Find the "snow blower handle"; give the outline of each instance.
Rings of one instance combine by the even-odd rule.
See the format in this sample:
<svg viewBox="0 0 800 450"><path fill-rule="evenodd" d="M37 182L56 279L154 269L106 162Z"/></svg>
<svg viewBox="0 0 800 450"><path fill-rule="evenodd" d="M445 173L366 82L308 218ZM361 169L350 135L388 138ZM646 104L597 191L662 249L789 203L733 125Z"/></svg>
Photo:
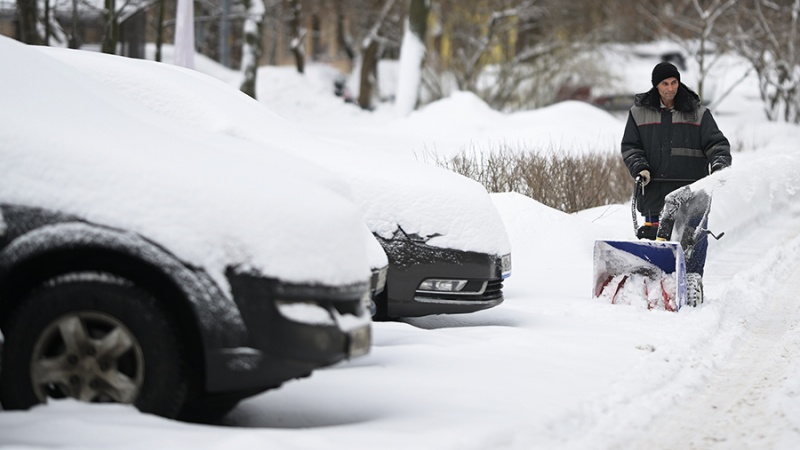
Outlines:
<svg viewBox="0 0 800 450"><path fill-rule="evenodd" d="M635 177L635 184L634 191L632 197L631 204L632 222L633 220L634 235L637 236L639 227L638 224L638 219L636 205L637 193L641 190L642 197L644 194L644 189L643 178L640 174Z"/></svg>
<svg viewBox="0 0 800 450"><path fill-rule="evenodd" d="M635 179L636 183L636 188L635 192L637 192L641 191L641 194L643 197L644 193L644 187L645 187L644 183L644 179L641 175L637 175Z"/></svg>

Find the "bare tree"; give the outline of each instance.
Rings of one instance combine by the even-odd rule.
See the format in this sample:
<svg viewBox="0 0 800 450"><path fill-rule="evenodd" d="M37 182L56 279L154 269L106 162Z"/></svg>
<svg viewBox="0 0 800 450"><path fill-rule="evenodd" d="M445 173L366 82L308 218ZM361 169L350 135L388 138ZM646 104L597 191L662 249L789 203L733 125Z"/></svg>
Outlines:
<svg viewBox="0 0 800 450"><path fill-rule="evenodd" d="M680 44L683 48L698 64L698 79L697 92L700 97L704 98L705 78L723 53L719 51L729 42L730 27L716 26L718 22L729 19L733 12L733 8L739 0L682 0L678 2L669 2L658 5L638 5L641 11L661 34L667 36L671 40Z"/></svg>
<svg viewBox="0 0 800 450"><path fill-rule="evenodd" d="M760 95L765 103L765 112L770 121L781 121L800 124L800 0L751 0L742 3L737 10L736 35L733 41L737 52L748 60L756 72L759 80Z"/></svg>
<svg viewBox="0 0 800 450"><path fill-rule="evenodd" d="M544 10L537 5L538 0L525 0L520 2L494 2L483 5L477 4L478 15L485 17L483 21L470 20L466 17L458 17L456 21L458 28L453 28L454 54L455 58L454 67L459 89L476 91L478 78L486 66L493 62L490 53L495 52L494 59L507 59L512 53L509 43L509 34L523 32L529 27L531 22L545 14ZM472 8L465 11L456 9L456 15L473 13Z"/></svg>
<svg viewBox="0 0 800 450"><path fill-rule="evenodd" d="M599 78L599 64L582 56L604 37L610 35L606 31L612 28L605 23L609 14L604 3L593 0L577 0L570 2L551 0L441 0L437 6L442 23L429 60L434 67L425 69L424 85L446 95L447 80L452 80L457 89L474 92L495 109L512 110L544 106L555 101L557 92L563 84L574 82L592 84L589 76Z"/></svg>

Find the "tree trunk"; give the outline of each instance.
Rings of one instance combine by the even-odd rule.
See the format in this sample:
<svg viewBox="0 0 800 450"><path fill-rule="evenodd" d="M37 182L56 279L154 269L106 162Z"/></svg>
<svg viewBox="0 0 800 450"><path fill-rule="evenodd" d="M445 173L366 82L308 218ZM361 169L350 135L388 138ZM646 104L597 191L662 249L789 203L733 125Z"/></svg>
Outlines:
<svg viewBox="0 0 800 450"><path fill-rule="evenodd" d="M337 12L336 24L338 47L343 50L347 56L350 70L354 69L354 65L357 54L356 50L351 38L347 32L345 25L345 16L342 3L342 0L337 0L336 4Z"/></svg>
<svg viewBox="0 0 800 450"><path fill-rule="evenodd" d="M358 103L363 109L372 109L372 91L377 79L377 66L378 52L380 48L379 39L379 33L393 6L396 0L386 0L382 9L372 28L361 46L362 51Z"/></svg>
<svg viewBox="0 0 800 450"><path fill-rule="evenodd" d="M105 0L105 22L106 28L103 40L101 49L102 53L115 54L119 37L119 31L118 16L116 12L116 0Z"/></svg>
<svg viewBox="0 0 800 450"><path fill-rule="evenodd" d="M376 80L377 66L377 56L379 48L379 43L374 39L369 45L363 55L360 77L360 85L358 101L359 106L364 109L372 109L372 91Z"/></svg>
<svg viewBox="0 0 800 450"><path fill-rule="evenodd" d="M78 36L78 0L72 0L73 7L72 12L71 35L70 35L68 47L71 49L78 49L80 46L80 40Z"/></svg>
<svg viewBox="0 0 800 450"><path fill-rule="evenodd" d="M255 99L256 97L256 79L258 66L263 52L263 24L265 17L265 9L261 0L245 0L245 6L247 9L247 17L244 24L244 32L245 44L242 50L242 66L244 73L244 79L242 84L240 90Z"/></svg>
<svg viewBox="0 0 800 450"><path fill-rule="evenodd" d="M175 28L174 47L174 64L194 70L195 48L194 19L194 5L193 0L178 0L177 5Z"/></svg>
<svg viewBox="0 0 800 450"><path fill-rule="evenodd" d="M164 35L164 22L165 4L166 0L159 0L158 13L156 28L156 46L155 61L162 62L162 47Z"/></svg>
<svg viewBox="0 0 800 450"><path fill-rule="evenodd" d="M38 16L38 11L37 0L17 0L19 19L21 41L27 44L37 45L41 45L43 41L37 30Z"/></svg>
<svg viewBox="0 0 800 450"><path fill-rule="evenodd" d="M268 60L268 64L274 66L278 66L278 46L279 34L281 27L281 18L283 14L283 1L276 1L271 5L272 17L277 18L272 21L272 25L271 34L269 55Z"/></svg>
<svg viewBox="0 0 800 450"><path fill-rule="evenodd" d="M51 33L50 21L51 13L50 0L44 0L44 27L45 31L44 40L44 45L49 46L50 39Z"/></svg>
<svg viewBox="0 0 800 450"><path fill-rule="evenodd" d="M291 48L295 58L297 70L300 74L304 73L305 63L305 54L303 46L303 41L305 34L301 27L301 14L302 6L299 0L291 0L292 17L290 21L292 36Z"/></svg>
<svg viewBox="0 0 800 450"><path fill-rule="evenodd" d="M425 45L427 29L427 24L430 8L429 0L410 0L409 13L400 54L400 71L398 81L398 88L395 101L396 110L399 116L407 116L417 107L422 74L422 67L424 62L426 49Z"/></svg>

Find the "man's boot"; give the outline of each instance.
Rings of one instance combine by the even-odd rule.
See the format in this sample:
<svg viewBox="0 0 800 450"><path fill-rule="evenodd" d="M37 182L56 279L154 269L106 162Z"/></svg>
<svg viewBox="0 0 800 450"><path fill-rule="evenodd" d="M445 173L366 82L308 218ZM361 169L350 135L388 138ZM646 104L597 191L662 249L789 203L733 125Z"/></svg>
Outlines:
<svg viewBox="0 0 800 450"><path fill-rule="evenodd" d="M701 274L690 272L687 275L687 302L689 306L696 307L703 303L703 283Z"/></svg>

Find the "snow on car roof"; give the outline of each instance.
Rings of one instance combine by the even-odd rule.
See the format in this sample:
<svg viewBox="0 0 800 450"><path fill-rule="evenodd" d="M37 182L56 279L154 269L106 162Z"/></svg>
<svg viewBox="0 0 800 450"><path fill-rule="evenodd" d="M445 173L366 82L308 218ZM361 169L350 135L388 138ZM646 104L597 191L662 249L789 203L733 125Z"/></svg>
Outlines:
<svg viewBox="0 0 800 450"><path fill-rule="evenodd" d="M393 157L378 151L365 151L318 139L283 119L263 105L222 82L200 73L179 67L150 61L125 59L101 54L49 48L38 49L72 66L148 108L185 123L278 148L318 164L342 176L348 183L370 229L383 237L390 237L400 226L407 233L431 238L427 243L433 246L497 254L510 253L510 244L502 221L484 188L480 184L449 171L419 162Z"/></svg>
<svg viewBox="0 0 800 450"><path fill-rule="evenodd" d="M235 266L290 282L338 285L365 281L369 276L366 257L364 226L358 209L345 194L349 189L330 173L273 148L186 126L145 109L60 62L11 39L0 37L0 54L4 55L0 72L0 172L0 202L40 207L76 215L92 222L136 232L160 244L182 260L205 268L217 282L226 287L225 268Z"/></svg>

